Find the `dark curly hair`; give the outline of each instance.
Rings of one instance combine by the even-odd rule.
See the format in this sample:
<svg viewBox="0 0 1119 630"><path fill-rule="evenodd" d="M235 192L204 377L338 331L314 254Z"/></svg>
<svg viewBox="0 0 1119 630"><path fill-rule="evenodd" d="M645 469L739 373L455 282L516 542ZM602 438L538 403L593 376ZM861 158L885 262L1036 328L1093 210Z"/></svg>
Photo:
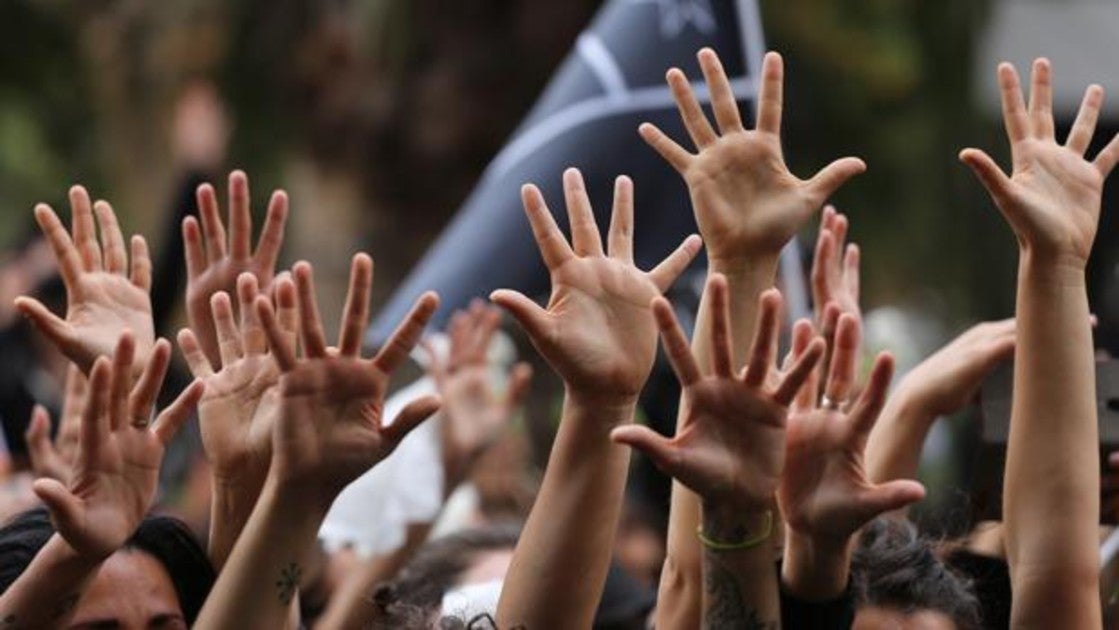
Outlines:
<svg viewBox="0 0 1119 630"><path fill-rule="evenodd" d="M881 516L865 528L852 561L851 579L857 606L875 606L900 610L907 613L923 610L933 610L946 614L963 630L981 628L980 604L969 580L945 564L938 555L934 544L920 536L912 523Z"/></svg>
<svg viewBox="0 0 1119 630"><path fill-rule="evenodd" d="M121 549L143 551L155 558L169 574L179 600L184 618L189 624L194 622L216 579L215 573L204 550L184 523L172 517L152 515L145 518ZM40 507L21 513L0 528L0 594L4 593L24 571L55 532L46 509Z"/></svg>

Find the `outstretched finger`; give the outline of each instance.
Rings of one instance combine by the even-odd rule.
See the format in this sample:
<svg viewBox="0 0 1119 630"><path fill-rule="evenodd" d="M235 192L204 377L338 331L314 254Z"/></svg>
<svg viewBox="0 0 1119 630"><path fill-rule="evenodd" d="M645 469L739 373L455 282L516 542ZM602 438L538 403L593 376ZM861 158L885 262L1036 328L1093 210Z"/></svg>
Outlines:
<svg viewBox="0 0 1119 630"><path fill-rule="evenodd" d="M198 209L198 214L204 239L208 259L212 264L221 260L226 257L226 233L220 217L215 189L208 183L204 183L198 187L196 194Z"/></svg>
<svg viewBox="0 0 1119 630"><path fill-rule="evenodd" d="M104 269L111 273L124 274L127 269L127 256L124 239L120 226L110 204L102 200L98 200L93 206L93 208L100 231L104 265Z"/></svg>
<svg viewBox="0 0 1119 630"><path fill-rule="evenodd" d="M58 480L49 478L41 478L34 481L31 489L47 508L55 528L65 539L68 534L80 528L83 518L82 509L80 500L69 491L63 483Z"/></svg>
<svg viewBox="0 0 1119 630"><path fill-rule="evenodd" d="M300 337L305 355L311 358L318 358L326 356L326 343L314 291L313 273L311 265L305 261L299 261L292 270L295 279L300 315Z"/></svg>
<svg viewBox="0 0 1119 630"><path fill-rule="evenodd" d="M171 404L160 413L150 428L164 446L168 444L181 427L186 423L204 393L204 386L201 380L193 380Z"/></svg>
<svg viewBox="0 0 1119 630"><path fill-rule="evenodd" d="M844 256L842 274L843 282L851 298L857 303L859 301L860 289L860 261L861 255L860 250L857 244L853 243L848 245Z"/></svg>
<svg viewBox="0 0 1119 630"><path fill-rule="evenodd" d="M1116 134L1108 144L1099 153L1093 163L1101 174L1102 177L1107 178L1119 161L1119 134Z"/></svg>
<svg viewBox="0 0 1119 630"><path fill-rule="evenodd" d="M825 387L825 396L832 401L839 403L843 402L854 386L855 374L861 335L861 330L858 318L852 314L844 313L839 317L834 338L828 377Z"/></svg>
<svg viewBox="0 0 1119 630"><path fill-rule="evenodd" d="M814 303L817 309L821 309L832 298L832 290L828 266L828 262L832 259L836 245L834 236L830 230L821 229L817 241L811 268L811 282Z"/></svg>
<svg viewBox="0 0 1119 630"><path fill-rule="evenodd" d="M349 285L341 323L338 347L342 356L359 357L363 339L369 316L369 302L373 279L373 259L365 253L357 253L352 260Z"/></svg>
<svg viewBox="0 0 1119 630"><path fill-rule="evenodd" d="M37 204L34 210L34 216L54 254L58 265L59 271L68 293L73 291L83 270L83 265L77 249L59 218L47 204Z"/></svg>
<svg viewBox="0 0 1119 630"><path fill-rule="evenodd" d="M223 291L219 291L211 296L210 302L212 318L214 325L222 366L229 366L244 356L239 332L235 322L231 301L228 294Z"/></svg>
<svg viewBox="0 0 1119 630"><path fill-rule="evenodd" d="M804 386L807 382L816 372L816 367L825 352L825 344L822 338L818 337L811 341L784 376L773 396L775 401L782 406L788 406L801 391L809 390Z"/></svg>
<svg viewBox="0 0 1119 630"><path fill-rule="evenodd" d="M237 277L238 308L240 319L239 327L242 352L248 356L260 355L267 351L267 340L254 307L255 300L259 292L258 282L255 275L246 271Z"/></svg>
<svg viewBox="0 0 1119 630"><path fill-rule="evenodd" d="M128 394L132 379L131 371L134 357L136 344L135 339L129 330L121 334L112 359L112 373L110 381L110 405L109 410L111 430L117 431L124 425L128 408Z"/></svg>
<svg viewBox="0 0 1119 630"><path fill-rule="evenodd" d="M79 434L79 448L78 453L79 461L89 461L96 458L99 451L110 432L110 424L106 410L109 400L109 389L112 370L109 359L101 356L93 364L88 381L89 395L81 415Z"/></svg>
<svg viewBox="0 0 1119 630"><path fill-rule="evenodd" d="M574 253L578 256L603 256L601 237L582 175L577 168L567 168L563 174L564 196L571 232L571 240Z"/></svg>
<svg viewBox="0 0 1119 630"><path fill-rule="evenodd" d="M818 377L821 371L814 366L802 385L797 391L791 403L791 410L795 413L807 411L815 408L819 390ZM806 352L815 338L815 332L811 323L806 319L801 319L793 324L791 338L791 356L800 357ZM825 340L823 347L824 354L820 355L822 360L826 360L827 344Z"/></svg>
<svg viewBox="0 0 1119 630"><path fill-rule="evenodd" d="M1029 134L1030 122L1027 113L1018 75L1013 65L1005 62L998 65L997 73L1004 123L1008 138L1012 145L1026 138Z"/></svg>
<svg viewBox="0 0 1119 630"><path fill-rule="evenodd" d="M646 426L630 424L614 428L610 434L610 438L613 442L626 445L644 454L661 470L667 474L675 477L679 471L680 453L671 440L662 436Z"/></svg>
<svg viewBox="0 0 1119 630"><path fill-rule="evenodd" d="M524 208L536 241L546 267L550 270L557 268L569 259L574 257L574 253L561 232L551 212L548 208L539 189L535 185L526 184L521 191Z"/></svg>
<svg viewBox="0 0 1119 630"><path fill-rule="evenodd" d="M730 329L729 302L729 290L726 278L721 274L713 272L707 284L706 292L711 304L712 325L711 330L711 348L713 373L720 378L731 378L734 374L732 354L732 333Z"/></svg>
<svg viewBox="0 0 1119 630"><path fill-rule="evenodd" d="M269 274L274 270L279 258L282 248L289 205L287 193L281 189L273 192L269 203L265 220L259 239L255 256L262 270L267 270Z"/></svg>
<svg viewBox="0 0 1119 630"><path fill-rule="evenodd" d="M688 134L697 148L703 148L715 142L718 137L708 120L685 74L677 68L672 68L666 72L666 80L671 90L683 123Z"/></svg>
<svg viewBox="0 0 1119 630"><path fill-rule="evenodd" d="M1066 141L1066 147L1080 155L1084 155L1088 148L1094 135L1104 95L1103 88L1096 84L1092 84L1086 90L1079 111Z"/></svg>
<svg viewBox="0 0 1119 630"><path fill-rule="evenodd" d="M631 179L623 175L617 177L615 181L613 207L608 234L608 256L629 264L633 264L633 224L634 207L633 184Z"/></svg>
<svg viewBox="0 0 1119 630"><path fill-rule="evenodd" d="M639 133L645 142L651 147L678 172L683 173L689 166L695 156L682 147L656 126L646 122L641 124L638 129Z"/></svg>
<svg viewBox="0 0 1119 630"><path fill-rule="evenodd" d="M201 229L197 218L188 215L183 221L181 230L184 244L184 252L188 281L201 275L208 265L202 239Z"/></svg>
<svg viewBox="0 0 1119 630"><path fill-rule="evenodd" d="M163 339L159 339L155 345L145 368L130 394L128 414L133 423L139 426L145 426L149 421L170 364L170 343ZM208 363L203 353L202 360Z"/></svg>
<svg viewBox="0 0 1119 630"><path fill-rule="evenodd" d="M549 343L549 338L551 330L549 314L535 302L519 292L505 289L501 289L491 293L490 300L508 312L518 323L538 349Z"/></svg>
<svg viewBox="0 0 1119 630"><path fill-rule="evenodd" d="M409 403L402 409L390 424L382 429L382 433L389 443L392 449L414 429L438 411L442 404L441 399L435 395L428 395Z"/></svg>
<svg viewBox="0 0 1119 630"><path fill-rule="evenodd" d="M439 300L437 294L429 291L420 296L409 312L397 327L384 345L373 359L373 363L382 371L386 373L394 371L408 356L422 335L428 322L438 306Z"/></svg>
<svg viewBox="0 0 1119 630"><path fill-rule="evenodd" d="M710 93L712 109L721 133L725 133L742 130L743 126L737 102L727 76L718 55L711 48L703 48L697 55L698 60Z"/></svg>
<svg viewBox="0 0 1119 630"><path fill-rule="evenodd" d="M758 387L762 385L774 363L777 351L776 347L779 323L779 313L783 302L780 292L775 289L769 289L762 293L759 299L759 309L755 334L749 355L749 360L744 378L744 383L752 387Z"/></svg>
<svg viewBox="0 0 1119 630"><path fill-rule="evenodd" d="M857 511L860 520L865 524L882 514L902 509L913 503L923 500L926 494L923 485L916 481L908 480L895 480L865 489L856 495Z"/></svg>
<svg viewBox="0 0 1119 630"><path fill-rule="evenodd" d="M783 111L783 59L777 52L769 52L764 56L762 68L762 78L758 100L758 117L756 127L758 131L779 135Z"/></svg>
<svg viewBox="0 0 1119 630"><path fill-rule="evenodd" d="M697 235L692 233L678 247L655 267L646 274L662 294L669 288L691 263L702 247L702 239Z"/></svg>
<svg viewBox="0 0 1119 630"><path fill-rule="evenodd" d="M33 408L30 420L24 435L25 442L32 469L36 476L46 476L49 472L49 463L52 459L60 457L51 441L50 434L51 423L49 413L42 405L36 404Z"/></svg>
<svg viewBox="0 0 1119 630"><path fill-rule="evenodd" d="M133 285L141 289L146 293L150 293L152 280L152 264L146 239L140 235L133 235L130 241L131 261L130 280Z"/></svg>
<svg viewBox="0 0 1119 630"><path fill-rule="evenodd" d="M1034 61L1032 69L1031 90L1028 108L1028 112L1033 136L1038 138L1052 140L1055 135L1055 127L1052 109L1052 92L1051 69L1049 61L1043 57Z"/></svg>
<svg viewBox="0 0 1119 630"><path fill-rule="evenodd" d="M191 373L196 378L206 378L214 374L211 364L201 348L193 331L189 328L183 328L178 332L177 341L180 349Z"/></svg>
<svg viewBox="0 0 1119 630"><path fill-rule="evenodd" d="M98 271L102 269L102 257L100 248L97 241L95 225L90 198L85 188L79 185L74 185L69 192L69 197L72 215L71 219L73 239L81 260L83 269L87 271Z"/></svg>
<svg viewBox="0 0 1119 630"><path fill-rule="evenodd" d="M277 277L273 284L273 298L275 302L275 313L279 328L290 347L294 348L298 337L299 315L297 296L297 292L290 273L284 272Z"/></svg>
<svg viewBox="0 0 1119 630"><path fill-rule="evenodd" d="M975 174L1001 210L1006 206L1011 194L1011 181L988 154L980 150L970 148L962 150L958 158L967 165Z"/></svg>
<svg viewBox="0 0 1119 630"><path fill-rule="evenodd" d="M836 191L851 178L866 171L866 164L860 158L846 157L834 161L827 165L806 182L806 188L811 198L813 209L821 204L827 199L833 196Z"/></svg>
<svg viewBox="0 0 1119 630"><path fill-rule="evenodd" d="M230 173L228 181L230 241L230 255L233 260L245 260L249 258L251 253L251 236L252 228L250 195L247 176L242 170L235 170Z"/></svg>
<svg viewBox="0 0 1119 630"><path fill-rule="evenodd" d="M269 343L271 353L277 365L282 372L290 372L296 365L295 350L288 332L283 329L277 319L277 315L267 297L262 295L258 295L255 306L257 312Z"/></svg>
<svg viewBox="0 0 1119 630"><path fill-rule="evenodd" d="M510 409L515 409L523 403L529 392L533 374L533 370L530 364L523 362L519 362L514 367L510 375L505 397L506 407Z"/></svg>
<svg viewBox="0 0 1119 630"><path fill-rule="evenodd" d="M883 352L878 355L873 366L864 390L851 410L849 416L857 433L864 436L869 434L885 404L894 369L894 358L888 353Z"/></svg>
<svg viewBox="0 0 1119 630"><path fill-rule="evenodd" d="M692 352L687 338L676 317L668 300L659 296L652 301L651 307L663 341L669 362L681 385L685 388L701 380L701 372Z"/></svg>

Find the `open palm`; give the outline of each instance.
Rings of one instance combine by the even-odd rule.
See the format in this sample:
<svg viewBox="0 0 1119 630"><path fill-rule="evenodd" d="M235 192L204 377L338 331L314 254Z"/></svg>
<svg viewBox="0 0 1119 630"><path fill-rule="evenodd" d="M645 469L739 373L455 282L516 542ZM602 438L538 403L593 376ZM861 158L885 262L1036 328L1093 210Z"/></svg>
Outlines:
<svg viewBox="0 0 1119 630"><path fill-rule="evenodd" d="M1090 163L1084 156L1094 134L1103 100L1103 90L1098 84L1088 87L1076 120L1064 145L1056 143L1052 110L1051 68L1047 60L1039 59L1034 62L1029 106L1024 103L1018 75L1012 64L1000 64L998 72L1005 127L1010 141L1013 162L1011 176L1007 177L987 154L977 149L964 149L960 157L976 173L1024 246L1043 256L1063 259L1081 266L1086 264L1096 233L1103 182L1119 160L1119 134Z"/></svg>
<svg viewBox="0 0 1119 630"><path fill-rule="evenodd" d="M861 160L847 157L831 163L809 180L800 180L788 170L782 153L780 131L783 102L783 61L777 53L768 53L763 61L761 89L758 100L758 121L755 129L745 129L730 83L716 53L706 48L697 55L709 90L718 132L710 125L683 71L673 68L666 75L688 134L698 150L698 154L690 153L653 125L644 123L639 130L644 139L682 175L688 185L698 225L711 257L715 259L735 259L749 256L776 254L833 192L847 180L866 169Z"/></svg>
<svg viewBox="0 0 1119 630"><path fill-rule="evenodd" d="M122 232L111 207L104 200L92 205L84 187L76 186L69 191L72 214L72 234L68 234L54 211L43 203L35 208L35 216L55 255L67 294L67 311L65 319L59 318L37 300L27 297L18 298L17 307L72 361L87 375L98 357L111 356L122 331L129 330L134 336L136 347L133 374L138 374L146 362L155 339L150 297L151 263L146 242L140 235L132 236L130 255L126 250ZM94 220L94 211L100 231L99 244Z"/></svg>
<svg viewBox="0 0 1119 630"><path fill-rule="evenodd" d="M545 310L520 293L503 289L493 293L493 301L510 311L529 335L535 346L574 392L600 402L631 399L640 392L655 358L656 331L649 305L652 299L664 291L685 268L699 250L699 238L691 237L654 269L644 273L633 264L632 241L633 206L632 183L626 177L618 177L608 243L608 253L604 251L581 175L573 168L564 173L565 196L572 229L571 246L564 238L536 186L526 185L522 192L525 209L545 263L551 274L552 294Z"/></svg>
<svg viewBox="0 0 1119 630"><path fill-rule="evenodd" d="M127 332L120 339L111 363L104 356L95 361L89 381L89 395L81 419L79 446L68 487L56 479L39 479L33 488L47 506L58 531L76 551L94 557L104 557L114 552L130 536L146 513L154 498L165 446L184 422L202 394L201 382L192 383L149 427L148 422L169 362L170 345L162 340L155 344L149 360L134 388L130 372L134 360L135 342Z"/></svg>
<svg viewBox="0 0 1119 630"><path fill-rule="evenodd" d="M768 508L777 489L785 461L785 422L788 404L815 367L824 350L822 339L806 347L783 379L771 374L769 357L775 353L781 295L774 289L761 295L758 325L748 368L739 376L732 372L727 283L721 275L714 275L707 288L713 308L712 344L715 368L711 375L703 376L668 302L659 297L653 307L669 359L684 389L683 422L677 436L668 440L646 427L631 425L615 429L611 436L615 441L631 445L650 456L655 464L712 504L748 511Z"/></svg>

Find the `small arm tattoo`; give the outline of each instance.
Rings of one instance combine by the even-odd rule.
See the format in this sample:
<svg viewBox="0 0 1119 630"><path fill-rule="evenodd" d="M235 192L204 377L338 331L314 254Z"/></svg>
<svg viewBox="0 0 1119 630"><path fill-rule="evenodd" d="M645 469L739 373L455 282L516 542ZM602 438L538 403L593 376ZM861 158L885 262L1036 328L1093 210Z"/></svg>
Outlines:
<svg viewBox="0 0 1119 630"><path fill-rule="evenodd" d="M744 599L742 585L737 574L725 565L720 553L706 549L703 562L704 603L703 630L722 630L732 628L744 628L750 630L780 630L780 623L776 620L765 620L757 609L750 606ZM737 518L725 519L710 516L713 511L705 511L704 530L707 535L718 540L742 540L750 535L749 529Z"/></svg>
<svg viewBox="0 0 1119 630"><path fill-rule="evenodd" d="M285 605L290 603L298 589L302 574L302 570L297 563L291 562L281 570L280 577L275 584L278 590L278 596L281 603Z"/></svg>

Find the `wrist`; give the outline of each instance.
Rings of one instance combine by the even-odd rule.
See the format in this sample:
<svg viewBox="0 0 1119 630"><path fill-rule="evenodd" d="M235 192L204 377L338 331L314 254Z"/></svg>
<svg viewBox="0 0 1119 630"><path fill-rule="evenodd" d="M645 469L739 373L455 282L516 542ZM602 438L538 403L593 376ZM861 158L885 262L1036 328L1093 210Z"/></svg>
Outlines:
<svg viewBox="0 0 1119 630"><path fill-rule="evenodd" d="M615 427L633 421L637 406L637 396L612 396L590 395L576 391L569 387L565 391L565 406L571 411L573 416L592 420L593 425L603 427L607 433Z"/></svg>
<svg viewBox="0 0 1119 630"><path fill-rule="evenodd" d="M701 543L709 549L715 551L733 551L734 546L744 550L760 547L770 547L777 528L775 519L779 518L771 504L758 504L749 506L731 505L727 503L704 500L702 504L702 515L699 533Z"/></svg>
<svg viewBox="0 0 1119 630"><path fill-rule="evenodd" d="M738 283L746 282L756 284L760 283L769 286L774 282L779 262L779 251L775 254L757 254L734 256L718 256L708 254L708 273L719 273L725 276L732 288Z"/></svg>
<svg viewBox="0 0 1119 630"><path fill-rule="evenodd" d="M323 520L341 489L334 491L318 480L305 477L288 476L273 472L266 480L254 510L262 508L270 512L281 513L284 518L311 519Z"/></svg>
<svg viewBox="0 0 1119 630"><path fill-rule="evenodd" d="M805 601L828 601L841 596L846 589L849 578L850 564L855 540L854 535L839 541L816 538L788 528L782 566L782 584L787 592Z"/></svg>
<svg viewBox="0 0 1119 630"><path fill-rule="evenodd" d="M1019 264L1019 277L1030 281L1064 287L1072 287L1077 288L1086 286L1086 271L1087 260L1082 257L1072 254L1052 253L1022 245L1020 249Z"/></svg>

